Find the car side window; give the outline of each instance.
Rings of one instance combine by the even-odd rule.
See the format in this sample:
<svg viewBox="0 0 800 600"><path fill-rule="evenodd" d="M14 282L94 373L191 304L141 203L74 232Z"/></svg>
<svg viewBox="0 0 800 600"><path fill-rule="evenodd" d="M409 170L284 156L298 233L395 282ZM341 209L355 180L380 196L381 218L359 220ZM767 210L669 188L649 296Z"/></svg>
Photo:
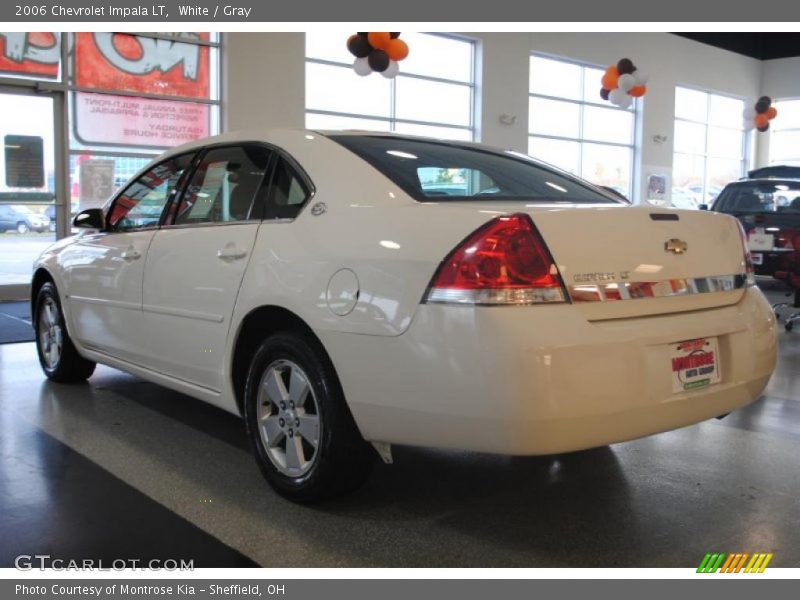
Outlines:
<svg viewBox="0 0 800 600"><path fill-rule="evenodd" d="M233 146L209 149L198 165L179 205L174 223L179 225L244 221L256 216L253 207L261 189L271 155L270 150L259 146Z"/></svg>
<svg viewBox="0 0 800 600"><path fill-rule="evenodd" d="M169 159L153 167L128 186L114 201L107 217L107 227L109 231L123 231L157 227L166 204L175 190L182 175L191 163L193 154L186 154Z"/></svg>
<svg viewBox="0 0 800 600"><path fill-rule="evenodd" d="M285 158L280 158L273 175L270 193L265 213L265 219L295 218L310 196L310 191L297 172Z"/></svg>

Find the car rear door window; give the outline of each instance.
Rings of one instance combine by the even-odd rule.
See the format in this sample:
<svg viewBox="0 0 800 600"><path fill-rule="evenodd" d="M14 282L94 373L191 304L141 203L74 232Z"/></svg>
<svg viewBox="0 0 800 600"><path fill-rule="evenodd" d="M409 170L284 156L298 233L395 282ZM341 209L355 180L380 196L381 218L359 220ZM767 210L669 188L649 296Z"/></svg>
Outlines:
<svg viewBox="0 0 800 600"><path fill-rule="evenodd" d="M107 225L109 231L123 231L152 228L158 226L166 203L175 192L182 176L191 163L193 154L184 154L169 159L153 167L130 184L114 201L108 214Z"/></svg>
<svg viewBox="0 0 800 600"><path fill-rule="evenodd" d="M177 226L206 223L218 223L244 221L258 217L257 200L261 193L263 181L271 158L271 151L261 146L247 145L213 148L207 151L200 161L180 202L174 222Z"/></svg>
<svg viewBox="0 0 800 600"><path fill-rule="evenodd" d="M281 157L278 162L271 182L270 193L265 213L265 219L292 219L296 217L310 196L309 188L297 171L286 158Z"/></svg>

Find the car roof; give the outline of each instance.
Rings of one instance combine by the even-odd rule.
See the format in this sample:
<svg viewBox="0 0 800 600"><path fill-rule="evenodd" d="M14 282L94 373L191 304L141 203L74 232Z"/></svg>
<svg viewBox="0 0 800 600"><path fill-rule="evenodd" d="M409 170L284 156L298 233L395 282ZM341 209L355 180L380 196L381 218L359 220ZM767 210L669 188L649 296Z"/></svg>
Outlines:
<svg viewBox="0 0 800 600"><path fill-rule="evenodd" d="M288 135L294 135L299 138L305 135L314 134L326 137L343 136L358 136L381 137L433 142L464 147L470 147L492 152L506 154L509 150L477 142L442 139L417 135L365 130L331 130L296 128L258 128L251 130L237 130L203 138L175 147L164 152L161 156L165 157L182 154L208 146L218 144L253 142L262 142L269 143L277 137L284 138ZM541 162L522 153L513 153L536 162Z"/></svg>
<svg viewBox="0 0 800 600"><path fill-rule="evenodd" d="M773 184L776 183L784 183L795 184L800 182L800 178L772 177L760 177L756 178L744 178L730 183L725 187L730 186L741 185L760 182Z"/></svg>

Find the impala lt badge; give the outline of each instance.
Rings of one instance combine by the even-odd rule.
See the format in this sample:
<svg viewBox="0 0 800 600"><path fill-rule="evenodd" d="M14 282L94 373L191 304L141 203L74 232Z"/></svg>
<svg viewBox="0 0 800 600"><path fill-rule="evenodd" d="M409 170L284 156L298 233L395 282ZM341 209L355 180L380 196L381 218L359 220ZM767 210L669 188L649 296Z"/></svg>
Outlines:
<svg viewBox="0 0 800 600"><path fill-rule="evenodd" d="M686 242L676 238L673 238L667 241L666 240L664 247L666 252L669 252L675 254L682 254L686 253L688 249L688 245Z"/></svg>

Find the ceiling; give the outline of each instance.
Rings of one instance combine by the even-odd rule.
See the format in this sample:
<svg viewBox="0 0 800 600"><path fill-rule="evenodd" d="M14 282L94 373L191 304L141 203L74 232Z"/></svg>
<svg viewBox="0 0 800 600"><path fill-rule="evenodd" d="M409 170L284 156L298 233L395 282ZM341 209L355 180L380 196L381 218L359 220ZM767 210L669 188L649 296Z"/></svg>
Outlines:
<svg viewBox="0 0 800 600"><path fill-rule="evenodd" d="M676 35L761 60L765 60L800 56L800 33L729 32L714 32L710 33L676 33Z"/></svg>

